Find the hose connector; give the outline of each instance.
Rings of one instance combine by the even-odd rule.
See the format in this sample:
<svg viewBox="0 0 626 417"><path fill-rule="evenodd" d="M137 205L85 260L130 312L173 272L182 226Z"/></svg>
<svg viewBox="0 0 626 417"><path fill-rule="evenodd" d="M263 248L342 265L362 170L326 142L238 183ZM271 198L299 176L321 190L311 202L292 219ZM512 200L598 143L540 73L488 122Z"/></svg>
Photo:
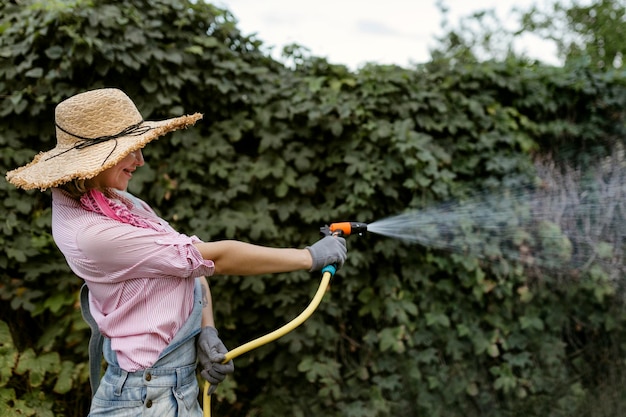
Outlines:
<svg viewBox="0 0 626 417"><path fill-rule="evenodd" d="M325 236L334 235L346 237L355 234L362 236L367 230L367 224L359 222L339 222L326 225L320 228L320 233Z"/></svg>

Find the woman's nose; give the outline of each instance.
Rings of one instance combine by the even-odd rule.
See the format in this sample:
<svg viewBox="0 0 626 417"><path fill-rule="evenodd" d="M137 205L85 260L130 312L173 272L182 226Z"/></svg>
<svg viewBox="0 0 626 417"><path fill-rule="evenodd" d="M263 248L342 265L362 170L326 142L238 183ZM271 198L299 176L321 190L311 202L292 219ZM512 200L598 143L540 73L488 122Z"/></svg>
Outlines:
<svg viewBox="0 0 626 417"><path fill-rule="evenodd" d="M135 158L135 164L138 166L143 166L145 162L143 156L141 149L139 149L134 152Z"/></svg>

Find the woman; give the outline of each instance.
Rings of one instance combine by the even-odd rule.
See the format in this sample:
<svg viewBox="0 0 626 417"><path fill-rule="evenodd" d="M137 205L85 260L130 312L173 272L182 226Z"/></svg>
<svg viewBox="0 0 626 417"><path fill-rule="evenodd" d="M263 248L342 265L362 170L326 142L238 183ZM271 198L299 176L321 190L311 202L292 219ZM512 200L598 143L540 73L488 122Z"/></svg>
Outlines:
<svg viewBox="0 0 626 417"><path fill-rule="evenodd" d="M202 412L197 400L196 361L200 362L202 376L212 384L212 389L234 370L232 362L224 364L226 349L218 336L212 314L210 289L204 275L248 275L305 270L316 271L331 263L341 266L346 258L345 239L327 236L306 249L264 247L237 241L204 242L197 237L178 233L145 203L125 191L134 171L145 163L141 149L149 142L169 132L195 124L203 115L195 114L156 122L145 121L129 97L118 89L98 89L79 94L60 103L55 110L57 145L54 149L38 154L31 163L7 173L7 180L24 189L52 189L52 230L54 239L73 271L85 281L88 291L81 295L85 317L104 338L102 350L108 367L99 384L92 382L95 391L89 416L109 415L200 416ZM99 371L98 345L89 343L93 371Z"/></svg>

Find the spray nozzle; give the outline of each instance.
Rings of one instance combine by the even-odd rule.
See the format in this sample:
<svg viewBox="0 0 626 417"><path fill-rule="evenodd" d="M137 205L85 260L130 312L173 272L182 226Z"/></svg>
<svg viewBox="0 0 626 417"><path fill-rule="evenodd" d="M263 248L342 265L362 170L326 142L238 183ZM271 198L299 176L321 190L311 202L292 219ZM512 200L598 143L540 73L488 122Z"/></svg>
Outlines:
<svg viewBox="0 0 626 417"><path fill-rule="evenodd" d="M320 228L320 233L325 236L334 235L342 236L346 237L355 234L362 236L367 230L367 224L358 222L339 222L326 225Z"/></svg>

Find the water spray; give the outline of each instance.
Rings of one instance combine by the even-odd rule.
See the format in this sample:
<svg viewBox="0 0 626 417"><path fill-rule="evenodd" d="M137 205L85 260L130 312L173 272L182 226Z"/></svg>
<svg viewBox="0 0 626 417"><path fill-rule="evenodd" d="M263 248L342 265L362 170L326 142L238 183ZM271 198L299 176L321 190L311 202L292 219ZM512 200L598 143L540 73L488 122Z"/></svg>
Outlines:
<svg viewBox="0 0 626 417"><path fill-rule="evenodd" d="M425 207L408 209L403 212L368 223L348 222L333 223L320 229L323 235L348 236L368 232L428 248L478 259L485 264L512 263L525 268L528 273L539 277L547 273L553 276L579 276L589 271L602 272L621 286L626 273L626 168L626 150L619 148L612 154L582 169L540 160L536 162L537 177L534 183L515 183L511 186L471 193L462 198L439 202Z"/></svg>
<svg viewBox="0 0 626 417"><path fill-rule="evenodd" d="M618 284L626 275L626 162L626 150L619 146L612 154L582 168L540 160L536 161L537 181L471 193L460 199L440 202L425 207L408 209L403 212L368 223L350 222L337 222L320 228L321 234L339 236L362 235L368 232L427 248L479 259L486 264L513 263L536 275L548 273L552 275L577 276L591 270L601 271Z"/></svg>

